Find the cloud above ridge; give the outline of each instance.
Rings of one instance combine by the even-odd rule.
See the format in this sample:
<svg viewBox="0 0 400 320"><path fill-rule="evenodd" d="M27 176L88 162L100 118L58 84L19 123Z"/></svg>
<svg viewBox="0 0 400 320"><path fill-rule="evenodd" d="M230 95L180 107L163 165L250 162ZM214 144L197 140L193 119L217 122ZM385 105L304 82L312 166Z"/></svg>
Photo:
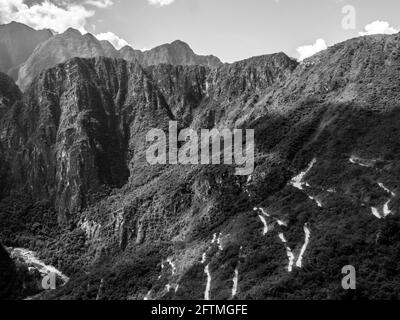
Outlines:
<svg viewBox="0 0 400 320"><path fill-rule="evenodd" d="M312 56L317 53L328 48L327 44L326 44L325 40L320 38L321 39L317 39L315 43L311 45L307 45L298 47L297 51L299 55L299 61L301 61L307 58Z"/></svg>
<svg viewBox="0 0 400 320"><path fill-rule="evenodd" d="M105 33L101 33L96 35L97 39L102 40L106 40L110 42L115 48L119 50L120 49L125 46L129 45L129 43L125 40L121 38L115 34L111 32L107 32Z"/></svg>
<svg viewBox="0 0 400 320"><path fill-rule="evenodd" d="M359 35L363 36L367 35L380 34L392 34L397 33L400 31L390 26L389 22L377 20L365 26L365 31L361 32L359 32Z"/></svg>

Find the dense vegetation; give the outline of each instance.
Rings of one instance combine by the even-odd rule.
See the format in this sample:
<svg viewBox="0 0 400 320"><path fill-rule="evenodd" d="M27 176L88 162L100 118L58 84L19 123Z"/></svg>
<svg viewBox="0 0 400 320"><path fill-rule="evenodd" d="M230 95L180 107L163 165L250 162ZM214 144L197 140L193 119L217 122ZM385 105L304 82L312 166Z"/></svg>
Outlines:
<svg viewBox="0 0 400 320"><path fill-rule="evenodd" d="M33 249L47 262L59 268L72 278L67 285L40 297L62 299L203 299L207 281L206 265L211 275L211 299L398 299L400 282L400 223L399 208L400 158L400 110L398 106L398 71L400 60L394 53L400 38L395 36L361 38L337 45L298 66L283 54L262 57L227 66L212 72L204 68L159 66L145 70L118 60L101 59L75 60L44 73L39 87L33 88L51 102L37 123L24 116L35 135L37 126L42 129L37 137L44 161L31 148L32 139L12 156L21 161L34 161L36 173L48 164L46 173L51 175L55 161L60 161L60 182L53 178L48 185L35 181L40 189L53 189L58 181L63 193L53 196L69 205L70 212L61 204L62 214L54 208L57 201L13 192L0 202L0 237L5 246L20 246ZM256 129L256 166L251 178L234 176L232 166L149 166L144 159L142 138L149 127L158 125L165 128L175 111L184 125L231 126ZM73 123L80 129L75 131L68 126L58 130L68 134L63 145L72 155L51 158L61 146L42 143L45 133L55 141L58 136L50 116L52 110L65 108L47 94L48 81L60 91L72 92L70 102L85 102L75 107L87 108L82 116L63 119L64 123ZM353 264L357 272L357 289L349 292L341 287L342 267ZM288 246L297 259L305 240L305 225L310 229L310 242L304 253L302 265L288 272ZM77 86L71 89L69 81L61 84L49 81L60 73L69 76L70 68L74 68ZM290 182L311 164L300 189ZM109 170L122 177L121 184L101 176ZM231 297L235 269L239 274L237 295ZM113 166L109 150L119 153ZM9 167L0 167L0 174L7 176ZM26 110L36 110L40 105L32 103ZM30 149L27 158L20 158L26 149ZM266 235L262 217L267 221L268 229ZM127 80L128 69L133 79ZM116 131L121 139L114 140Z"/></svg>

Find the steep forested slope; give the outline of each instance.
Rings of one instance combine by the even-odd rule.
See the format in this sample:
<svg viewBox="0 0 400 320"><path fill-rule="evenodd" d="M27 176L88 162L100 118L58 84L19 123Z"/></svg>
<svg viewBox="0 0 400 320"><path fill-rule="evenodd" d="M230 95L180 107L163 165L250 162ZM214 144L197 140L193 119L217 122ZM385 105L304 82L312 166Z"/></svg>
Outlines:
<svg viewBox="0 0 400 320"><path fill-rule="evenodd" d="M2 239L16 247L22 241L38 249L47 260L71 276L70 283L45 297L54 298L111 299L233 299L317 298L324 299L378 298L398 298L400 245L399 190L399 137L398 74L400 59L396 53L400 40L399 35L357 38L334 46L299 65L282 53L254 58L214 69L198 66L159 65L145 68L136 63L104 58L74 59L42 73L25 94L23 101L14 104L1 121L1 139L14 190L1 204L1 212L17 212L31 217L31 212L57 214L61 225L39 243L32 239L48 227L44 218L37 228L24 230L23 240L14 237L4 229L10 222L10 214L0 216ZM253 128L256 136L256 168L250 177L235 176L233 166L149 166L145 160L145 135L151 127L167 129L169 120L177 120L180 128ZM342 268L351 264L357 269L357 291L346 291L341 288ZM18 209L17 203L34 203L40 199L48 200L41 207L29 205ZM18 202L15 194L22 191L31 197Z"/></svg>

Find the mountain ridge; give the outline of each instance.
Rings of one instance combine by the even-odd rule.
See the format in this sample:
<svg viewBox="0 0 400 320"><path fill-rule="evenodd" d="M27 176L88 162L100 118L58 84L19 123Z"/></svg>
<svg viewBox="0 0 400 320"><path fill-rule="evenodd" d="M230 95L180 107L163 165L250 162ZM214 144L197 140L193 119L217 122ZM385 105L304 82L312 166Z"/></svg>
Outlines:
<svg viewBox="0 0 400 320"><path fill-rule="evenodd" d="M160 63L176 65L182 64L183 65L202 65L212 67L218 67L222 65L222 62L216 57L212 55L202 56L197 56L188 44L180 40L176 40L168 44L161 45L149 50L144 51L136 50L129 46L126 46L120 50L121 57L129 61L136 59L140 63L145 66L155 65Z"/></svg>
<svg viewBox="0 0 400 320"><path fill-rule="evenodd" d="M52 33L48 30L35 30L23 24L15 22L3 25L0 25L0 71L8 74L16 80L18 69L21 64L27 60L37 46L52 36Z"/></svg>
<svg viewBox="0 0 400 320"><path fill-rule="evenodd" d="M22 101L14 101L0 120L0 142L9 187L6 192L0 204L0 234L6 245L31 247L71 278L70 282L53 292L44 293L42 298L63 299L221 299L379 299L398 298L400 239L399 197L400 177L399 107L398 103L400 58L397 53L400 35L355 39L339 44L300 64L283 53L261 56L214 68L161 64L146 67L137 62L100 57L72 59L40 73L25 92ZM145 135L151 127L166 130L170 120L178 121L178 128L238 128L255 130L255 169L251 177L238 177L231 166L150 166L145 159ZM349 292L340 287L343 265L353 265L357 268L358 290Z"/></svg>
<svg viewBox="0 0 400 320"><path fill-rule="evenodd" d="M59 63L62 63L74 57L89 58L97 56L101 56L115 58L123 58L129 61L138 60L142 65L147 66L163 63L178 65L203 65L212 67L216 67L222 64L220 60L214 56L197 56L187 44L181 41L175 41L170 44L165 44L144 52L139 51L127 46L118 51L112 45L109 41L99 40L93 35L89 33L83 35L76 29L70 28L61 34L56 34L40 44L24 63L20 66L17 83L24 92L34 78L42 71L54 66Z"/></svg>

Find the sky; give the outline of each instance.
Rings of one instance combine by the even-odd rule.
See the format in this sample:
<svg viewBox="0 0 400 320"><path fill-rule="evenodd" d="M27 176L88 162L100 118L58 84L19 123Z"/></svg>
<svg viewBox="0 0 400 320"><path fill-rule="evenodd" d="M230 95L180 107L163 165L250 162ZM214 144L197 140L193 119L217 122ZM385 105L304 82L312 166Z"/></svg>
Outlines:
<svg viewBox="0 0 400 320"><path fill-rule="evenodd" d="M89 32L101 39L108 39L118 48L128 44L137 49L144 50L179 39L188 43L197 54L214 54L224 62L232 62L259 55L283 51L290 56L301 60L327 47L350 38L371 34L382 33L391 34L400 31L400 0L394 0L168 0L0 0L0 24L18 21L37 29L50 28L57 32L64 32L69 26L78 29L84 33Z"/></svg>

